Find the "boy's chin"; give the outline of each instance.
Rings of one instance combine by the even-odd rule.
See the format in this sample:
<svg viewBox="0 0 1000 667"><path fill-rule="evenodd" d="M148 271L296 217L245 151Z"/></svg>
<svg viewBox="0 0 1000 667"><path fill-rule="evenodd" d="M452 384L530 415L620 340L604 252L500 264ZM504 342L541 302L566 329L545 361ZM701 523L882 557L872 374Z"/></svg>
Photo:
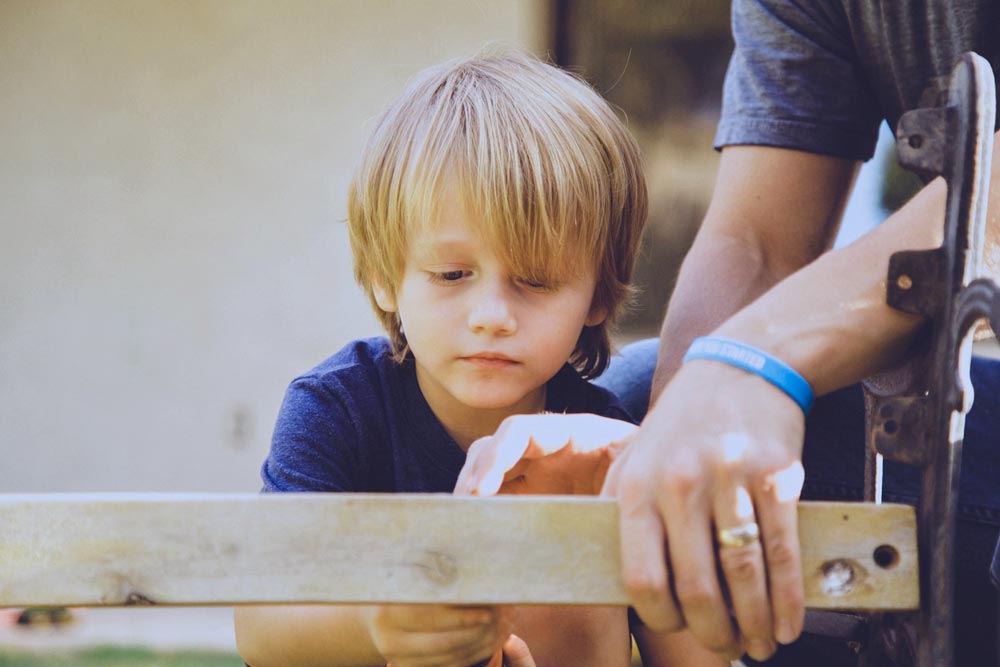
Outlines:
<svg viewBox="0 0 1000 667"><path fill-rule="evenodd" d="M494 411L507 410L515 410L521 397L514 398L509 400L494 393L488 396L479 396L467 397L463 399L463 403L469 408L480 410Z"/></svg>
<svg viewBox="0 0 1000 667"><path fill-rule="evenodd" d="M531 402L530 397L534 390L525 391L511 388L490 387L492 388L479 388L463 392L458 395L461 401L468 407L473 409L494 411L503 410L513 410L517 412L524 412L519 407Z"/></svg>

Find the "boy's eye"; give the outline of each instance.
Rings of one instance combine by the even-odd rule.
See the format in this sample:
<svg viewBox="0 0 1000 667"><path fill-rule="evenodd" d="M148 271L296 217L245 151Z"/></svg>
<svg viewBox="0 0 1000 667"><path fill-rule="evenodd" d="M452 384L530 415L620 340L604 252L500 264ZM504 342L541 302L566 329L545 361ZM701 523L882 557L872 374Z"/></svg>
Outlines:
<svg viewBox="0 0 1000 667"><path fill-rule="evenodd" d="M525 278L521 278L517 280L517 282L528 289L536 291L554 291L558 288L558 284Z"/></svg>
<svg viewBox="0 0 1000 667"><path fill-rule="evenodd" d="M466 276L467 272L463 270L450 270L452 271L432 272L431 275L432 279L438 282L447 283L459 281Z"/></svg>

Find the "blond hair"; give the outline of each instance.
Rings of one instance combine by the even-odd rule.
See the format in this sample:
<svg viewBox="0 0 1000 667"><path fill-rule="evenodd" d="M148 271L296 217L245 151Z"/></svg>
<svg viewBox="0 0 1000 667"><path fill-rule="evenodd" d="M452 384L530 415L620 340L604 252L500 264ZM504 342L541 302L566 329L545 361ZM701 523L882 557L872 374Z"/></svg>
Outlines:
<svg viewBox="0 0 1000 667"><path fill-rule="evenodd" d="M490 246L512 274L547 283L591 263L597 276L593 305L609 315L601 325L585 327L569 360L586 379L601 374L610 357L609 330L631 296L631 276L647 214L647 192L637 144L610 106L586 82L552 65L512 51L485 51L477 55L426 69L413 78L400 96L377 118L350 187L347 218L357 281L368 294L399 358L406 354L406 339L398 314L379 309L373 291L379 286L394 297L405 267L408 234L436 219L444 177L457 177L464 203Z"/></svg>

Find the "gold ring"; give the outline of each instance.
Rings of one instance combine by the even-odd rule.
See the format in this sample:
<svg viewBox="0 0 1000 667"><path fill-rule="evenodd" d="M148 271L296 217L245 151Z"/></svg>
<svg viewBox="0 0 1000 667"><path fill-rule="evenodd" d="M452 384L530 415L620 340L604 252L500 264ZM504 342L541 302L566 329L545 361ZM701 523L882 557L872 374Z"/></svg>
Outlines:
<svg viewBox="0 0 1000 667"><path fill-rule="evenodd" d="M717 537L720 547L743 547L758 541L759 539L759 528L756 522L751 522L731 528L717 530Z"/></svg>

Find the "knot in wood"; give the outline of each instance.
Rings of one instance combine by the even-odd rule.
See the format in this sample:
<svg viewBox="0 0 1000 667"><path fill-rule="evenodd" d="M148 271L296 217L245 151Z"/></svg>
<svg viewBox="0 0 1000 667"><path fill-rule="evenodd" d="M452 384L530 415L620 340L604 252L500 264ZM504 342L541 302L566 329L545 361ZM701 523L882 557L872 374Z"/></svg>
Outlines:
<svg viewBox="0 0 1000 667"><path fill-rule="evenodd" d="M458 577L458 568L454 558L446 554L433 551L426 551L424 556L416 565L431 582L438 585L449 585L455 582Z"/></svg>
<svg viewBox="0 0 1000 667"><path fill-rule="evenodd" d="M141 593L133 591L126 596L125 603L126 606L152 606L156 604L154 601Z"/></svg>
<svg viewBox="0 0 1000 667"><path fill-rule="evenodd" d="M847 559L837 559L827 561L821 566L822 578L821 586L824 593L829 596L842 596L851 592L857 582L857 564Z"/></svg>

